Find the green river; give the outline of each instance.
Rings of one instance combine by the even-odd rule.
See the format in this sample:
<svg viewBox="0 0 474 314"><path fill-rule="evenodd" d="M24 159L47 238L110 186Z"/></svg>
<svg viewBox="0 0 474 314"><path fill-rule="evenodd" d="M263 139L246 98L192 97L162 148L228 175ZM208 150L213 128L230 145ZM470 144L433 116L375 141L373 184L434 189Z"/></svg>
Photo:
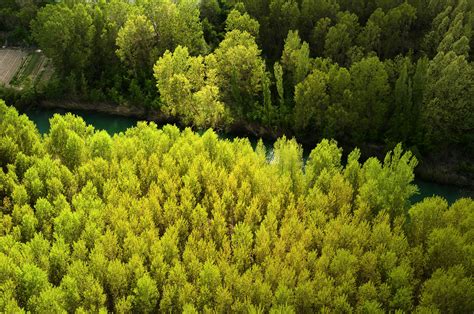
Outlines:
<svg viewBox="0 0 474 314"><path fill-rule="evenodd" d="M134 118L113 115L102 113L77 110L71 110L72 113L82 117L87 123L92 125L97 129L106 130L111 135L124 131L128 128L135 126L138 120ZM425 197L436 195L441 196L448 200L449 203L453 203L459 198L469 196L470 192L462 190L458 187L447 185L442 185L431 182L424 181L419 179L415 179L415 183L417 184L420 193L411 198L413 203L419 201ZM49 128L49 120L55 113L64 114L70 110L58 109L31 108L23 112L36 124L41 134L48 132Z"/></svg>

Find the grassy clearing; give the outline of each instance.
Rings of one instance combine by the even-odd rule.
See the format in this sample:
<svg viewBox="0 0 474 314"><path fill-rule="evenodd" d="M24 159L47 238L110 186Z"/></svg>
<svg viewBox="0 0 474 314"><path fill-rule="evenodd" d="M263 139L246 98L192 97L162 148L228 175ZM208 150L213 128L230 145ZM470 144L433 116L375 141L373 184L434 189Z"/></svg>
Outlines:
<svg viewBox="0 0 474 314"><path fill-rule="evenodd" d="M39 53L32 53L29 61L26 65L25 70L23 74L24 79L25 78L31 75L36 68L37 68L39 64L42 60L42 55Z"/></svg>
<svg viewBox="0 0 474 314"><path fill-rule="evenodd" d="M40 71L42 63L44 62L44 56L40 53L34 52L29 54L25 61L24 61L14 77L11 82L11 86L12 85L22 88L21 87L29 82L35 82L37 76Z"/></svg>
<svg viewBox="0 0 474 314"><path fill-rule="evenodd" d="M27 54L23 52L24 57L17 62L17 66L13 70L12 74L15 73L9 81L9 85L19 90L27 89L31 87L40 85L46 82L50 78L53 71L51 62L40 52L35 51Z"/></svg>

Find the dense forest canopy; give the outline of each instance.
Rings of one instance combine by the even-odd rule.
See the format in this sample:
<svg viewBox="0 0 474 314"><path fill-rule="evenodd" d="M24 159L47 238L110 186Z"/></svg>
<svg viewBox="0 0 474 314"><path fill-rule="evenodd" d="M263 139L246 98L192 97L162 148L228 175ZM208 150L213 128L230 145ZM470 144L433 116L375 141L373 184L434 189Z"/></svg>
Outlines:
<svg viewBox="0 0 474 314"><path fill-rule="evenodd" d="M137 126L112 137L104 131L98 131L72 114L53 116L49 133L41 136L29 118L0 102L0 311L11 313L26 311L42 313L87 312L147 313L152 312L271 312L275 313L368 312L470 313L474 311L474 200L460 199L450 206L441 198L433 197L412 205L408 200L418 189L412 182L416 159L399 145L381 161L371 158L361 164L358 149L350 153L344 167L341 160L342 152L334 141L323 140L314 148L303 168L302 150L295 140L281 139L275 143L273 156L269 160L261 142L254 150L247 139L220 140L212 129L201 135L169 125L160 129L153 123L140 122Z"/></svg>
<svg viewBox="0 0 474 314"><path fill-rule="evenodd" d="M389 148L399 141L425 152L455 148L474 153L474 83L473 50L474 2L466 0L180 0L112 0L18 1L8 0L0 6L0 28L19 40L37 44L53 62L57 76L43 94L48 98L65 96L92 101L110 101L156 109L178 118L186 124L201 127L224 128L233 123L252 123L314 143L324 137L353 145L364 143L387 144Z"/></svg>
<svg viewBox="0 0 474 314"><path fill-rule="evenodd" d="M474 1L463 0L1 0L0 5L0 44L39 47L54 65L54 76L44 84L16 90L24 99L37 94L39 99L61 99L146 108L148 112L161 113L191 127L222 129L237 125L258 126L274 134L287 134L276 141L270 157L261 141L253 148L248 139L221 140L212 129L200 134L173 126L142 122L125 132L110 136L71 114L53 116L49 132L41 136L31 121L0 100L0 312L64 313L239 312L261 313L367 312L474 313L474 200L465 197L450 205L438 196L411 205L410 199L417 191L413 172L418 160L398 142L416 152L460 151L467 156L474 154ZM358 148L344 157L338 142L350 147L371 144L393 148L383 160L362 158ZM303 163L303 149L293 137L316 146ZM465 169L474 174L470 157Z"/></svg>

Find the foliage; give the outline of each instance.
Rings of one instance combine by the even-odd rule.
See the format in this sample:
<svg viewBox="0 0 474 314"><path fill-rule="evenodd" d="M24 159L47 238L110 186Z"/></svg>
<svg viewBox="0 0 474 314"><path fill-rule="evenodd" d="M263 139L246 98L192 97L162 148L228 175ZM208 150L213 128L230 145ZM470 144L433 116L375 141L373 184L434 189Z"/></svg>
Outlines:
<svg viewBox="0 0 474 314"><path fill-rule="evenodd" d="M344 166L341 150L335 141L322 140L312 152L304 166L301 146L293 139L280 138L268 158L261 143L254 150L247 139L220 140L211 129L201 135L167 125L160 129L153 123L144 123L112 137L87 125L81 119L70 114L51 118L51 131L42 137L26 117L0 101L0 312L190 312L320 312L402 312L473 312L473 241L474 203L472 199L461 199L450 206L440 197L429 198L413 205L408 200L417 191L412 182L416 160L399 145L381 162L375 158L360 163L358 150L353 150ZM183 62L166 65L191 76L188 57ZM165 55L171 60L185 53L185 47ZM332 74L312 73L309 79L322 75L330 85Z"/></svg>
<svg viewBox="0 0 474 314"><path fill-rule="evenodd" d="M401 141L411 147L417 147L423 155L431 153L440 146L472 154L473 104L472 82L474 43L473 4L465 0L382 1L342 0L244 0L240 1L192 0L89 1L81 0L33 4L29 1L15 2L9 0L0 6L0 17L16 12L14 16L1 20L0 28L28 32L31 19L31 37L53 62L61 83L55 91L81 100L110 101L120 104L150 107L176 117L184 124L202 127L255 126L269 134L287 134L307 143L326 137L333 137L345 145L375 144L392 148L394 143ZM187 60L202 69L195 77L186 72L161 72L171 53L174 59L178 47L187 51Z"/></svg>
<svg viewBox="0 0 474 314"><path fill-rule="evenodd" d="M206 62L202 56L194 57L190 56L187 48L178 46L174 53L166 52L157 62L154 68L155 76L157 80L157 86L165 105L163 109L166 113L174 116L178 115L182 117L184 121L203 127L210 126L216 127L223 123L226 115L224 105L219 99L220 97L218 83L214 75L215 70Z"/></svg>

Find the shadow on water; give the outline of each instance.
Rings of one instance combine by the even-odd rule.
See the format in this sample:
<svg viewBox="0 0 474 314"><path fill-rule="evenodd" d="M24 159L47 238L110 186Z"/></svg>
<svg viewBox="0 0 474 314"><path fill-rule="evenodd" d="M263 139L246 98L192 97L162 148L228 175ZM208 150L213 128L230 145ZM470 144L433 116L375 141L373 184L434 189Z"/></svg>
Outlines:
<svg viewBox="0 0 474 314"><path fill-rule="evenodd" d="M457 199L465 197L474 197L474 192L472 191L466 190L456 186L439 184L418 179L415 179L414 182L419 188L419 193L411 198L412 203L418 202L422 200L426 197L437 196L441 196L447 200L449 204L454 203Z"/></svg>
<svg viewBox="0 0 474 314"><path fill-rule="evenodd" d="M73 113L75 115L82 117L85 122L93 126L97 129L106 131L111 135L117 133L126 131L129 128L135 126L138 120L133 118L97 112L92 112L77 110L68 110L57 108L53 109L31 108L20 112L27 115L36 125L40 133L43 134L48 132L50 127L49 119L55 114L65 114L69 112Z"/></svg>
<svg viewBox="0 0 474 314"><path fill-rule="evenodd" d="M139 120L134 118L107 114L103 113L79 110L49 109L31 108L21 112L25 114L36 124L38 129L41 134L47 133L50 127L49 120L55 113L62 114L70 112L83 118L86 123L91 125L100 130L105 130L111 135L125 131L129 128L135 126ZM451 204L461 197L473 197L473 191L467 191L455 186L443 185L418 179L414 179L414 183L419 187L419 193L411 198L411 203L420 202L423 198L437 195L443 197ZM273 156L273 143L270 141L262 141L267 149L267 155ZM220 137L233 141L236 137L229 134L219 134ZM259 139L253 138L249 138L251 145L255 148ZM309 151L305 150L303 157L305 161L308 157ZM198 132L201 134L204 132Z"/></svg>

